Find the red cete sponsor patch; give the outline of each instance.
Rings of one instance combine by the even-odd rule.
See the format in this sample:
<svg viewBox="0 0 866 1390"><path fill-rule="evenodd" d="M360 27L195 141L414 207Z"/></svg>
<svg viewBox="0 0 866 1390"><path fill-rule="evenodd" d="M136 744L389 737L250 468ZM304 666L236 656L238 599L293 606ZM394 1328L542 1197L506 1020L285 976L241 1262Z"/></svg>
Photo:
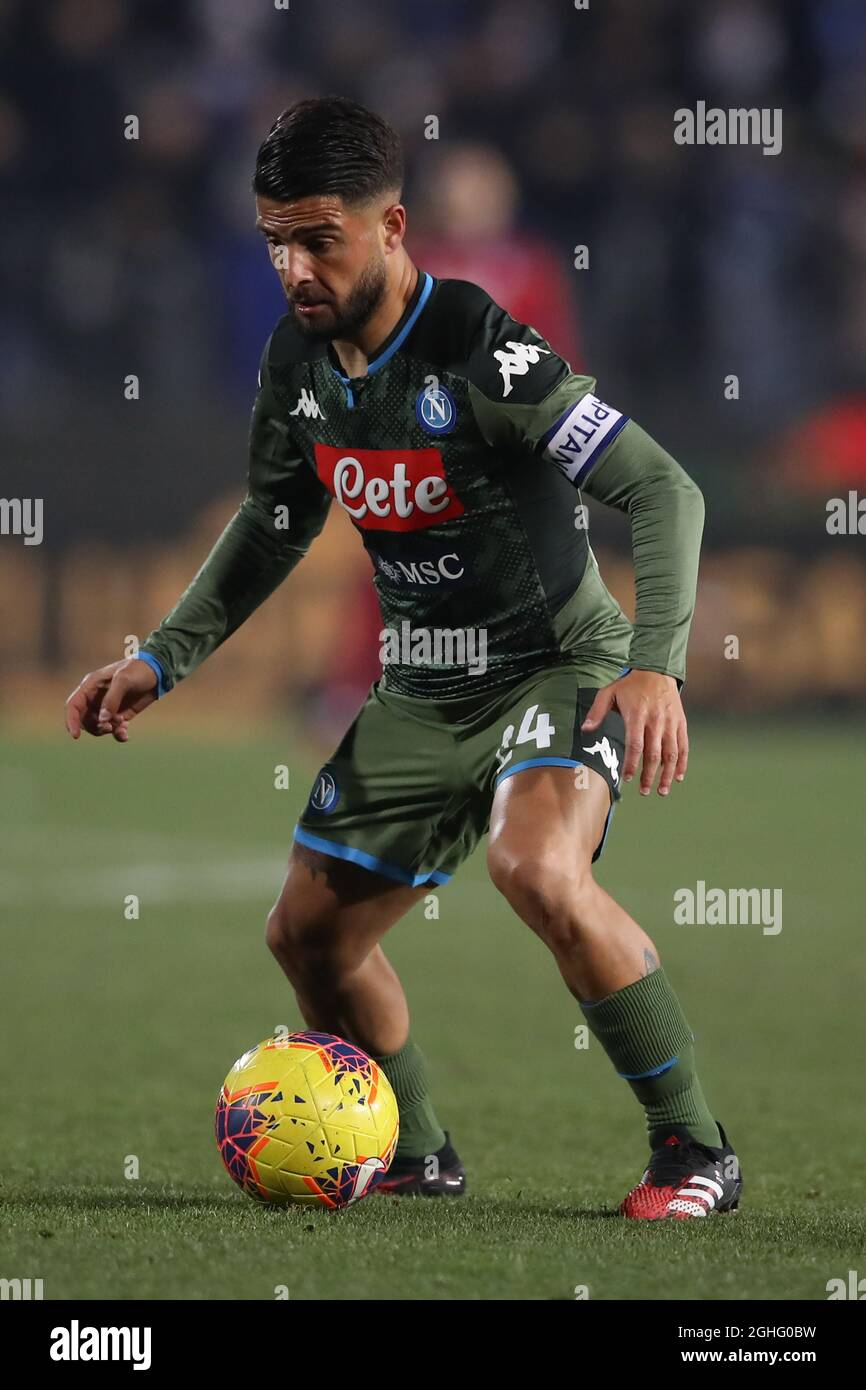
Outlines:
<svg viewBox="0 0 866 1390"><path fill-rule="evenodd" d="M316 469L321 482L362 529L404 532L422 529L462 515L465 509L446 480L442 455L438 448L391 450L363 449L340 449L316 443L315 448Z"/></svg>

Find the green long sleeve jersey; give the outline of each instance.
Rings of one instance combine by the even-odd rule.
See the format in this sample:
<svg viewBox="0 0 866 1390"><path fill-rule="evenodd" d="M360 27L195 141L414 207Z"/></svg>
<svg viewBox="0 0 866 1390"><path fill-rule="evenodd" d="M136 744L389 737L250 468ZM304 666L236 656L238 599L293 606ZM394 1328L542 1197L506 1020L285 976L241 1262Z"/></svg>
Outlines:
<svg viewBox="0 0 866 1390"><path fill-rule="evenodd" d="M263 353L250 430L248 494L191 585L142 647L161 664L166 689L181 680L217 648L286 577L321 529L333 500L347 512L370 557L385 630L399 638L383 678L388 689L431 699L466 693L467 666L415 658L417 633L482 633L486 651L483 674L474 663L471 688L493 687L546 666L574 662L585 685L606 684L626 665L684 679L687 638L693 611L703 513L702 495L678 464L633 421L595 395L595 378L575 374L535 329L512 320L481 288L468 282L436 279L421 271L406 310L359 379L346 378L332 345L307 340L287 315L278 322ZM579 490L630 515L636 587L636 619L633 627L601 580L588 538Z"/></svg>

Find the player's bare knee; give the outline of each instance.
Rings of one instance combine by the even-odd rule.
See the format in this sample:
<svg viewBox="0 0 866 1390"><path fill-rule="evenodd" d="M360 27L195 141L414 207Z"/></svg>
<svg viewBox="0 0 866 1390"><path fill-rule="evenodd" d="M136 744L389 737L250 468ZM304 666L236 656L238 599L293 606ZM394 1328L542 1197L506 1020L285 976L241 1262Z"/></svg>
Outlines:
<svg viewBox="0 0 866 1390"><path fill-rule="evenodd" d="M542 896L549 896L555 893L554 881L559 877L558 862L555 854L549 851L540 851L532 846L509 844L507 838L500 838L490 843L487 856L488 872L494 885L510 903L521 900L533 900Z"/></svg>
<svg viewBox="0 0 866 1390"><path fill-rule="evenodd" d="M283 895L275 904L267 918L266 939L270 949L284 967L293 962L299 963L311 955L314 942L319 941L319 952L321 948L321 926L303 908Z"/></svg>
<svg viewBox="0 0 866 1390"><path fill-rule="evenodd" d="M509 854L501 849L493 849L488 856L488 867L493 883L523 920L553 948L561 936L572 938L582 930L582 924L589 919L589 901L594 885L589 865L571 863L565 851L560 855Z"/></svg>
<svg viewBox="0 0 866 1390"><path fill-rule="evenodd" d="M268 947L273 955L281 962L288 953L291 942L291 929L289 917L284 908L282 900L278 900L271 909L267 917L265 934Z"/></svg>
<svg viewBox="0 0 866 1390"><path fill-rule="evenodd" d="M348 977L357 969L363 958L361 943L345 933L338 930L331 914L326 917L317 912L311 912L301 903L294 903L284 895L275 905L267 919L266 934L267 944L291 982L297 987L312 988L326 983L331 986Z"/></svg>

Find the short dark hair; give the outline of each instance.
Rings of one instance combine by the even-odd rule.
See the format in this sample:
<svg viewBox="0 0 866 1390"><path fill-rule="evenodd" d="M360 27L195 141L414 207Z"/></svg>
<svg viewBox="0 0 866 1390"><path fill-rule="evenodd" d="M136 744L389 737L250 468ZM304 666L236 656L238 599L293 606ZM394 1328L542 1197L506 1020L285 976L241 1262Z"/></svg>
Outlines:
<svg viewBox="0 0 866 1390"><path fill-rule="evenodd" d="M363 204L391 190L401 191L403 179L403 156L400 138L387 121L360 104L338 96L300 100L280 113L258 151L253 186L255 193L285 203L305 196L328 194L341 196L346 204Z"/></svg>

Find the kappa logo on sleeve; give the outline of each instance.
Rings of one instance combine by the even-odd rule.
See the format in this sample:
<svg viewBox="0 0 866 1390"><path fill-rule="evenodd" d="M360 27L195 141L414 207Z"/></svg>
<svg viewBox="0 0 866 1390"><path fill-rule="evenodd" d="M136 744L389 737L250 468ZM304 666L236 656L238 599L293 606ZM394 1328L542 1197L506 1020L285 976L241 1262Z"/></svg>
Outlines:
<svg viewBox="0 0 866 1390"><path fill-rule="evenodd" d="M608 405L591 393L586 393L577 403L565 412L543 438L544 455L574 483L580 485L599 456L611 443L630 418Z"/></svg>
<svg viewBox="0 0 866 1390"><path fill-rule="evenodd" d="M530 366L538 363L542 355L551 355L550 350L531 344L527 344L516 341L507 341L504 348L494 351L493 356L500 363L499 370L504 383L503 398L507 397L513 388L511 379L513 375L522 376L528 373Z"/></svg>
<svg viewBox="0 0 866 1390"><path fill-rule="evenodd" d="M316 443L315 448L316 469L320 480L361 529L400 532L416 531L461 516L465 509L447 481L441 451L437 448L395 450L357 449L352 452Z"/></svg>

